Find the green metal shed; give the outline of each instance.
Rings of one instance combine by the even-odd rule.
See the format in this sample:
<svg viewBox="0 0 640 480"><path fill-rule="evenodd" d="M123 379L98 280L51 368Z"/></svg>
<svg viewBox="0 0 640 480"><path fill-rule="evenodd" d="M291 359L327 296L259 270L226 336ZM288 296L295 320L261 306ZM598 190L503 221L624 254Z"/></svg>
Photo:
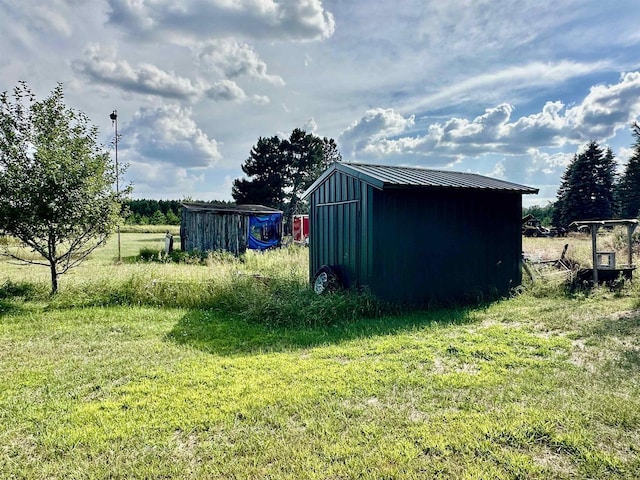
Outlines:
<svg viewBox="0 0 640 480"><path fill-rule="evenodd" d="M405 167L339 162L331 165L304 194L310 201L310 230L309 245L311 282L327 266L338 274L340 283L346 287L367 287L379 298L394 302L418 304L489 298L506 294L521 282L521 242L522 194L536 194L537 189L475 174Z"/></svg>

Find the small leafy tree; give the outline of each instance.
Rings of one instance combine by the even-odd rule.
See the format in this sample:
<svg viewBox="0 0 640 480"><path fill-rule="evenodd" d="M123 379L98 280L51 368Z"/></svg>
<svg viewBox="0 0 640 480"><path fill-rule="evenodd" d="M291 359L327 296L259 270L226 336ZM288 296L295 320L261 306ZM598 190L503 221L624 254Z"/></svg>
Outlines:
<svg viewBox="0 0 640 480"><path fill-rule="evenodd" d="M175 212L171 209L170 208L167 212L166 217L167 224L172 225L179 225L180 223L180 217L174 213Z"/></svg>
<svg viewBox="0 0 640 480"><path fill-rule="evenodd" d="M58 84L47 98L38 102L25 82L20 82L10 96L5 90L0 96L0 226L6 233L19 239L30 252L22 248L5 248L3 254L27 263L49 266L51 275L51 290L54 295L58 289L58 277L79 264L99 246L104 244L119 219L122 197L129 192L126 188L118 194L113 189L117 173L108 154L98 142L98 128L90 124L86 115L65 106L62 85Z"/></svg>

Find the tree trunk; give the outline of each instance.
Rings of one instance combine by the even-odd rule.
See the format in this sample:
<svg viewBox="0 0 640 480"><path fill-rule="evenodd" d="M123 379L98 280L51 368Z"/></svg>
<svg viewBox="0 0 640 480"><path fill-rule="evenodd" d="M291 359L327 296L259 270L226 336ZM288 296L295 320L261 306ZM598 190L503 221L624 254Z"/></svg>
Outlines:
<svg viewBox="0 0 640 480"><path fill-rule="evenodd" d="M50 264L51 278L51 294L52 296L56 294L58 289L58 278L57 265L55 262L51 262Z"/></svg>

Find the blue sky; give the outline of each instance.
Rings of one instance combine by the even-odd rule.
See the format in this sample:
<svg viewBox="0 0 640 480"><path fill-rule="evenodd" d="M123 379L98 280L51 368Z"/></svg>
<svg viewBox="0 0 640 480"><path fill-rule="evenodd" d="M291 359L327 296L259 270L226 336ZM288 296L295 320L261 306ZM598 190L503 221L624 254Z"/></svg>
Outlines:
<svg viewBox="0 0 640 480"><path fill-rule="evenodd" d="M260 136L288 135L295 127L336 139L344 160L475 172L539 188L538 196L525 196L525 205L553 202L561 175L572 156L590 139L612 148L621 169L628 159L633 141L629 125L640 117L640 10L635 0L593 1L341 0L0 0L0 91L10 90L22 79L42 98L62 81L68 106L84 111L99 128L106 146L113 139L110 111L118 110L119 159L129 164L125 181L133 182L134 198L231 200L231 182L243 174L240 167Z"/></svg>

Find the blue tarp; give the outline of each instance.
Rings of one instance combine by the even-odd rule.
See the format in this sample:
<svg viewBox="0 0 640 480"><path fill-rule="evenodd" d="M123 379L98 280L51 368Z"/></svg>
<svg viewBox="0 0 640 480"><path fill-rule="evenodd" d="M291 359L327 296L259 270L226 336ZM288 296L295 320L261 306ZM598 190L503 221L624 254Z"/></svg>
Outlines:
<svg viewBox="0 0 640 480"><path fill-rule="evenodd" d="M254 216L250 216L249 223L248 248L256 250L263 250L274 247L279 246L281 239L281 231L282 213L275 213L273 214Z"/></svg>

